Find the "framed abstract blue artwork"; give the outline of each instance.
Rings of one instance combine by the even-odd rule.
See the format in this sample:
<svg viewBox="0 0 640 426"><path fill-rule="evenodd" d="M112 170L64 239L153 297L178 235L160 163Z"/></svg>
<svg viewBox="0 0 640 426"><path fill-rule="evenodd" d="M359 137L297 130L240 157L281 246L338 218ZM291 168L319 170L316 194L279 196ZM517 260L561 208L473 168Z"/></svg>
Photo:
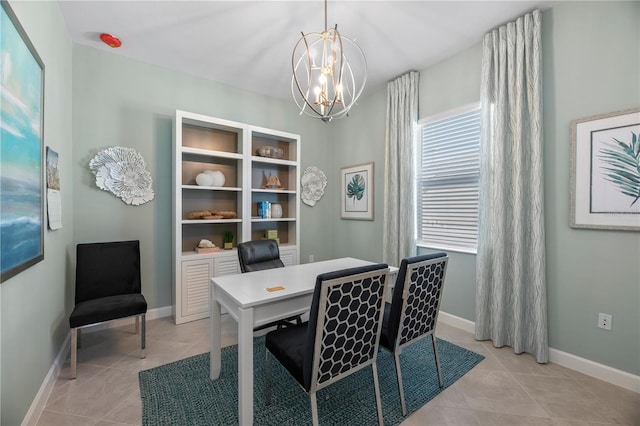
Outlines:
<svg viewBox="0 0 640 426"><path fill-rule="evenodd" d="M44 205L43 130L44 82L44 65L7 1L2 0L0 30L1 50L0 63L2 100L0 107L0 282L3 282L44 259Z"/></svg>

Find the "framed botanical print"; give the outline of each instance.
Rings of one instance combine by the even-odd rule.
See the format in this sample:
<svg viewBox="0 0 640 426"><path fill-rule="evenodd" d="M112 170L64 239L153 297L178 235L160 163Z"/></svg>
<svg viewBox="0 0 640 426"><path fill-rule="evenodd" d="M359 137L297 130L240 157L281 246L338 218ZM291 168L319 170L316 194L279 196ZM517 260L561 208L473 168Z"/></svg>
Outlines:
<svg viewBox="0 0 640 426"><path fill-rule="evenodd" d="M373 208L374 188L374 162L361 164L347 167L341 169L341 180L342 184L341 195L341 219L374 220Z"/></svg>
<svg viewBox="0 0 640 426"><path fill-rule="evenodd" d="M573 228L586 228L640 231L640 109L632 109L584 118L572 121L571 184L571 202L570 223Z"/></svg>

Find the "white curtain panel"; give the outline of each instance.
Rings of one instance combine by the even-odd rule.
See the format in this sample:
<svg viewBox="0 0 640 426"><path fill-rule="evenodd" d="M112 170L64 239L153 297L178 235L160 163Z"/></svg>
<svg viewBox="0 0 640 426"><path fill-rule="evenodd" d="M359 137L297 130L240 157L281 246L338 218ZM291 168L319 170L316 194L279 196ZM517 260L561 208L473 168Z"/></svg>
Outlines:
<svg viewBox="0 0 640 426"><path fill-rule="evenodd" d="M415 159L414 155L418 108L419 72L411 71L389 82L387 86L387 115L385 149L385 175L384 208L383 243L383 260L389 264L398 266L403 258L413 256L415 252Z"/></svg>
<svg viewBox="0 0 640 426"><path fill-rule="evenodd" d="M537 10L487 34L483 41L481 94L482 122L479 221L477 261L476 320L475 337L481 340L491 339L495 347L510 346L517 353L527 352L533 354L539 363L547 363L548 356L543 185L543 124L542 117L541 12Z"/></svg>

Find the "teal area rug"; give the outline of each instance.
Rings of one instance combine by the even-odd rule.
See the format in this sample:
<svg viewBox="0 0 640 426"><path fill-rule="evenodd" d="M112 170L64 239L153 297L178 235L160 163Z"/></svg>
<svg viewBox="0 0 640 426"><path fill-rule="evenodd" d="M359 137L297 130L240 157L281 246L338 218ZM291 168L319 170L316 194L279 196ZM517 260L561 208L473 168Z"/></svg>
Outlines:
<svg viewBox="0 0 640 426"><path fill-rule="evenodd" d="M237 406L237 346L222 348L222 362L220 379L213 381L209 379L209 352L138 373L142 402L142 424L147 426L156 425L238 425ZM289 374L276 360L272 360L272 405L265 405L264 392L265 385L264 360L265 356L264 335L254 339L254 425L297 426L311 424L311 414L309 397ZM377 425L377 419L371 368L366 368L317 392L319 419L321 425ZM422 406L443 390L439 386L430 338L424 338L404 351L400 356L408 415ZM398 425L407 418L402 416L393 356L385 350L380 350L377 364L385 425ZM438 344L444 388L448 387L481 361L485 357L438 338Z"/></svg>

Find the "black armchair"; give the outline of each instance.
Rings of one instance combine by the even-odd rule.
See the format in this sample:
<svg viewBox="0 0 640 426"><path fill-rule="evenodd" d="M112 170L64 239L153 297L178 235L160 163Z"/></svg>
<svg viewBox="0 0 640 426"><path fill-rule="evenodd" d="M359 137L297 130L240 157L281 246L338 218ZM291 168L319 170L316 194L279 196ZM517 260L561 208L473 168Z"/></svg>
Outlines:
<svg viewBox="0 0 640 426"><path fill-rule="evenodd" d="M271 377L270 368L270 357L275 357L287 370L310 397L313 425L318 426L318 414L316 396L317 391L367 366L372 366L378 418L379 424L383 425L383 419L376 363L382 319L386 281L389 275L389 268L385 263L327 273L317 276L308 322L303 324L272 331L267 334L265 342L266 348L266 403L271 403L270 386Z"/></svg>
<svg viewBox="0 0 640 426"><path fill-rule="evenodd" d="M239 243L237 247L240 267L243 273L275 268L285 267L280 257L278 244L276 240L268 239L266 240L256 240Z"/></svg>
<svg viewBox="0 0 640 426"><path fill-rule="evenodd" d="M440 253L418 256L402 260L394 289L391 303L386 303L380 341L380 346L394 353L395 365L401 402L402 413L406 416L406 410L399 356L403 348L426 336L431 336L438 377L440 386L443 387L435 332L448 260L447 253Z"/></svg>
<svg viewBox="0 0 640 426"><path fill-rule="evenodd" d="M280 260L279 248L276 240L268 239L266 240L256 240L239 243L237 247L239 263L242 273L285 267L284 263ZM300 315L256 327L256 331L275 326L280 328L294 324L301 324L302 320Z"/></svg>
<svg viewBox="0 0 640 426"><path fill-rule="evenodd" d="M76 254L75 306L69 318L71 333L71 378L76 379L78 333L80 328L89 325L121 318L136 316L136 335L139 330L139 320L142 319L141 340L141 358L144 358L145 340L145 317L147 310L147 303L141 292L141 278L139 241L130 241L78 244Z"/></svg>

